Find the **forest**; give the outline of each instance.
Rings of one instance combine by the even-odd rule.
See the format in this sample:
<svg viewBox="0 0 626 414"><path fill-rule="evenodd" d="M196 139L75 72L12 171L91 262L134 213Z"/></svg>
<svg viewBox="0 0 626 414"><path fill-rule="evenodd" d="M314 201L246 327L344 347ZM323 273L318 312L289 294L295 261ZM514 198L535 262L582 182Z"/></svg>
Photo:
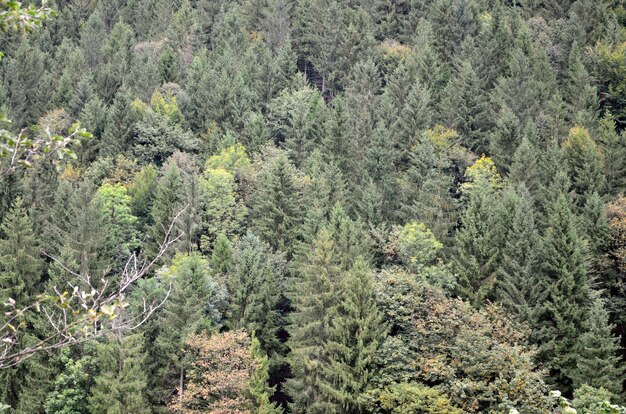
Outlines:
<svg viewBox="0 0 626 414"><path fill-rule="evenodd" d="M0 412L8 414L538 414L626 414L626 2L622 0L54 0L0 0L0 401Z"/></svg>

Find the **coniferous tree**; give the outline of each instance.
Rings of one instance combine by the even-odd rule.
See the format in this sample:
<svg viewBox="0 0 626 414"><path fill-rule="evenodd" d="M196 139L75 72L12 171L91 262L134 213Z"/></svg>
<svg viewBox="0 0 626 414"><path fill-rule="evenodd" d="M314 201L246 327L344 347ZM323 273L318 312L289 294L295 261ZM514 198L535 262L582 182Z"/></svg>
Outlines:
<svg viewBox="0 0 626 414"><path fill-rule="evenodd" d="M162 405L168 403L177 388L180 399L186 370L189 366L189 357L181 351L187 336L199 329L208 327L219 319L218 303L223 299L221 290L211 277L209 271L208 261L197 253L189 255L179 253L174 258L170 267L164 269L161 277L164 284L171 287L170 296L156 320L157 330L154 340L149 350L151 362L157 364L158 375L149 378L149 384L150 396L153 404Z"/></svg>
<svg viewBox="0 0 626 414"><path fill-rule="evenodd" d="M374 373L374 356L385 337L387 330L382 312L378 309L374 299L373 273L362 258L358 258L351 270L345 275L341 285L341 297L339 305L333 309L335 315L331 317L329 338L324 347L328 352L329 365L323 368L322 390L333 404L335 412L346 413L361 413L365 408L363 393L368 389Z"/></svg>
<svg viewBox="0 0 626 414"><path fill-rule="evenodd" d="M620 338L614 336L613 332L614 328L609 322L609 316L602 299L596 298L589 310L588 318L585 324L586 331L579 337L577 346L578 356L577 364L573 375L574 385L577 389L584 384L597 388L604 388L617 396L622 390L621 384L624 377L624 369L621 359L618 355Z"/></svg>
<svg viewBox="0 0 626 414"><path fill-rule="evenodd" d="M604 173L607 183L607 189L610 194L615 195L626 191L626 135L617 133L615 120L611 114L607 113L599 122L599 126L598 143L600 144L604 158Z"/></svg>
<svg viewBox="0 0 626 414"><path fill-rule="evenodd" d="M260 174L256 190L253 196L252 219L252 226L256 233L275 251L285 251L288 255L294 252L296 239L298 239L299 225L302 219L301 204L301 192L296 181L296 171L285 155L281 154L267 166L263 170Z"/></svg>
<svg viewBox="0 0 626 414"><path fill-rule="evenodd" d="M458 253L454 259L455 269L459 276L459 292L475 306L480 306L488 299L492 298L496 284L496 273L500 260L500 248L499 239L506 235L498 233L503 229L508 227L499 221L505 218L498 215L498 191L501 184L501 179L491 159L484 156L468 169L466 174L472 181L464 188L470 200L462 219L462 227L457 233L455 239Z"/></svg>
<svg viewBox="0 0 626 414"><path fill-rule="evenodd" d="M283 352L277 335L280 328L280 322L277 307L280 299L281 291L280 281L282 264L280 258L267 252L265 247L257 237L249 233L241 238L233 252L232 264L227 271L228 280L227 284L230 294L229 324L235 329L243 329L254 334L259 340L263 349L268 356L272 357Z"/></svg>
<svg viewBox="0 0 626 414"><path fill-rule="evenodd" d="M147 376L143 362L145 358L143 351L143 339L141 334L130 334L123 336L119 334L108 338L106 343L99 344L96 348L96 356L94 362L99 369L99 373L94 379L94 384L90 391L89 406L91 412L100 412L110 414L119 414L127 412L146 414L151 412L144 396L147 384Z"/></svg>
<svg viewBox="0 0 626 414"><path fill-rule="evenodd" d="M537 273L540 265L541 239L536 225L532 199L527 189L522 183L518 188L515 197L515 208L510 230L506 237L505 244L502 249L502 263L497 272L497 290L496 297L502 305L513 317L522 322L526 322L533 326L535 322L535 318L538 295L537 286Z"/></svg>
<svg viewBox="0 0 626 414"><path fill-rule="evenodd" d="M546 232L543 237L543 251L539 285L542 293L537 335L540 347L539 360L544 362L549 369L549 380L565 392L571 391L576 368L579 358L576 348L577 339L584 333L589 307L591 303L590 287L581 246L581 241L576 228L575 218L565 194L560 194L552 207Z"/></svg>
<svg viewBox="0 0 626 414"><path fill-rule="evenodd" d="M48 394L45 404L45 410L46 414L85 414L89 413L87 404L89 377L88 370L90 361L88 357L76 361L70 358L65 354L60 359L64 366L63 372L58 375L54 382L54 389Z"/></svg>
<svg viewBox="0 0 626 414"><path fill-rule="evenodd" d="M32 224L28 215L24 209L22 200L18 198L4 219L0 228L2 236L0 240L0 300L3 304L10 298L16 301L18 307L27 306L29 298L36 294L42 277L43 264L40 258L37 242L33 234Z"/></svg>
<svg viewBox="0 0 626 414"><path fill-rule="evenodd" d="M179 191L182 184L180 168L173 162L165 167L165 170L156 187L153 204L150 213L152 224L149 231L153 251L157 250L158 243L162 243L167 233L170 229L177 230L174 222L176 217L183 207L182 196ZM175 237L179 234L176 233L171 235Z"/></svg>
<svg viewBox="0 0 626 414"><path fill-rule="evenodd" d="M294 412L323 413L332 412L336 407L328 398L323 367L328 363L328 352L326 344L332 331L331 320L338 302L339 286L343 277L341 266L341 258L337 256L330 232L326 229L321 229L314 241L294 279L290 297L294 310L290 316L291 324L287 327L290 337L287 344L290 350L289 362L293 376L286 381L286 389L292 401L290 405Z"/></svg>

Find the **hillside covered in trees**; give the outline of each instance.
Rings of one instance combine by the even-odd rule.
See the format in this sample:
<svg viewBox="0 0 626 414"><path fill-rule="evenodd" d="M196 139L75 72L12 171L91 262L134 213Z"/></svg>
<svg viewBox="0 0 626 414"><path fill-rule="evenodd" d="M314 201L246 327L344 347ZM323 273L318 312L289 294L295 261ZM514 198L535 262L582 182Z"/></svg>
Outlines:
<svg viewBox="0 0 626 414"><path fill-rule="evenodd" d="M622 0L59 0L46 4L0 0L0 247L0 412L23 414L281 414L625 413L626 281L626 13Z"/></svg>

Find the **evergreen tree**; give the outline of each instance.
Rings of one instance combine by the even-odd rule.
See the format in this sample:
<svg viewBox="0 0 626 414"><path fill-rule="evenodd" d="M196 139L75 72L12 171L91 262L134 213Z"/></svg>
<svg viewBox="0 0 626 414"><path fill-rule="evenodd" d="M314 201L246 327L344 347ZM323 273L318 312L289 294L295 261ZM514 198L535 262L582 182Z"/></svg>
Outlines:
<svg viewBox="0 0 626 414"><path fill-rule="evenodd" d="M575 192L577 205L580 207L584 205L587 195L595 191L600 194L604 194L606 182L605 178L602 173L603 167L603 160L599 148L586 129L577 127L570 130L569 137L563 144L563 155L566 162L573 189Z"/></svg>
<svg viewBox="0 0 626 414"><path fill-rule="evenodd" d="M484 129L486 125L487 106L483 99L480 81L470 62L463 62L458 71L457 77L450 80L444 91L444 97L441 102L442 110L442 116L446 125L458 131L465 147L477 153L485 153L487 148Z"/></svg>
<svg viewBox="0 0 626 414"><path fill-rule="evenodd" d="M6 103L14 114L13 122L20 128L34 124L45 112L47 108L47 99L45 92L49 90L48 79L46 75L47 55L36 46L31 45L28 41L23 41L17 50L15 56L9 60L5 73Z"/></svg>
<svg viewBox="0 0 626 414"><path fill-rule="evenodd" d="M385 337L387 330L383 315L374 301L374 291L373 274L363 259L357 259L352 269L343 277L340 304L331 310L335 313L330 319L330 329L328 341L324 346L328 353L329 365L323 368L322 390L334 404L334 412L347 413L361 413L365 410L363 394L369 387L374 373L374 356Z"/></svg>
<svg viewBox="0 0 626 414"><path fill-rule="evenodd" d="M607 183L607 189L610 194L615 195L626 191L626 137L625 133L619 134L616 128L616 124L612 115L608 112L600 121L599 126L598 143L600 144L604 158L604 173Z"/></svg>
<svg viewBox="0 0 626 414"><path fill-rule="evenodd" d="M462 227L457 233L455 239L457 253L454 259L455 269L459 276L459 289L461 294L468 299L474 306L479 307L488 299L492 299L496 283L496 273L500 260L500 239L506 236L499 233L508 226L500 221L506 218L498 214L498 208L503 204L498 204L497 193L501 184L500 178L491 159L484 156L468 169L466 175L471 181L466 184L465 190L469 198L468 206L462 218Z"/></svg>
<svg viewBox="0 0 626 414"><path fill-rule="evenodd" d="M172 226L176 217L183 207L182 196L179 190L182 184L180 168L173 162L165 166L163 175L159 180L155 190L155 194L153 204L150 213L152 224L149 230L151 238L151 251L158 251L158 244L163 242L166 235L169 229L176 230L176 226ZM176 237L178 233L169 235Z"/></svg>
<svg viewBox="0 0 626 414"><path fill-rule="evenodd" d="M211 259L210 263L213 274L218 275L224 280L233 263L233 253L230 241L222 232L217 238L211 253Z"/></svg>
<svg viewBox="0 0 626 414"><path fill-rule="evenodd" d="M522 183L518 188L515 197L515 208L510 230L507 235L502 250L502 263L497 272L497 299L510 314L519 321L529 323L532 327L535 322L535 315L538 297L537 284L537 274L540 264L541 240L534 217L535 213L533 208L531 196Z"/></svg>
<svg viewBox="0 0 626 414"><path fill-rule="evenodd" d="M314 241L293 281L290 298L294 310L291 315L291 323L288 327L289 337L287 344L290 350L289 360L293 377L287 380L285 387L292 401L290 405L293 412L322 413L334 412L336 406L329 400L323 370L327 363L329 350L326 345L332 330L332 318L335 314L334 310L338 305L340 291L339 286L343 277L341 266L341 258L337 256L329 230L321 229Z"/></svg>
<svg viewBox="0 0 626 414"><path fill-rule="evenodd" d="M217 304L223 299L221 290L212 279L209 272L208 261L195 252L189 255L179 253L174 258L170 267L164 269L160 279L167 285L171 285L171 293L156 321L157 331L154 341L149 350L152 363L157 364L157 375L149 379L149 391L153 404L166 404L170 399L172 393L178 386L179 396L182 389L183 381L190 362L188 356L181 351L187 336L199 329L210 326L212 322L217 322L220 317Z"/></svg>
<svg viewBox="0 0 626 414"><path fill-rule="evenodd" d="M40 258L37 242L33 234L32 223L23 206L22 199L18 198L4 219L0 228L2 236L0 240L0 300L3 304L10 298L15 300L17 308L29 305L29 299L36 294L42 277L43 264Z"/></svg>
<svg viewBox="0 0 626 414"><path fill-rule="evenodd" d="M91 412L98 412L110 414L119 414L129 412L144 414L151 413L144 396L147 384L147 377L143 362L145 358L142 348L143 339L141 334L129 334L125 336L118 334L108 338L106 342L97 345L95 363L99 370L99 374L94 378L94 382L89 399L89 408Z"/></svg>
<svg viewBox="0 0 626 414"><path fill-rule="evenodd" d="M89 379L89 375L88 371L90 363L89 358L85 358L75 361L64 354L60 359L64 366L62 371L57 377L54 382L54 390L48 394L45 404L45 410L46 414L87 414L89 411L87 405Z"/></svg>
<svg viewBox="0 0 626 414"><path fill-rule="evenodd" d="M324 124L325 114L324 101L317 91L305 85L302 85L294 91L284 90L271 104L269 122L275 141L283 145L289 152L296 167L301 168L305 161L307 156L319 143L323 130L319 127ZM299 82L304 84L304 78Z"/></svg>
<svg viewBox="0 0 626 414"><path fill-rule="evenodd" d="M549 369L550 381L564 392L571 392L578 358L576 346L577 340L584 332L590 303L590 287L581 246L581 241L576 228L575 218L565 195L560 194L552 207L546 232L543 238L543 251L539 287L542 292L538 337L540 347L539 358Z"/></svg>
<svg viewBox="0 0 626 414"><path fill-rule="evenodd" d="M596 388L603 388L618 396L622 389L621 384L624 378L624 368L619 353L619 337L613 336L614 326L609 323L609 316L602 299L596 298L589 310L588 318L585 324L586 331L579 337L577 346L578 356L578 361L573 375L574 385L577 389L585 384Z"/></svg>
<svg viewBox="0 0 626 414"><path fill-rule="evenodd" d="M253 196L252 217L252 227L255 231L273 250L286 252L288 256L294 252L296 239L298 239L299 225L302 219L301 204L301 192L296 181L296 170L284 154L281 154L261 171L258 184Z"/></svg>
<svg viewBox="0 0 626 414"><path fill-rule="evenodd" d="M258 338L263 349L268 356L273 357L282 353L282 345L279 341L277 336L280 325L279 315L277 309L281 293L280 281L282 264L280 258L268 253L265 247L255 235L249 233L240 239L233 253L232 265L228 271L228 287L230 294L229 324L235 329L243 329L254 334Z"/></svg>

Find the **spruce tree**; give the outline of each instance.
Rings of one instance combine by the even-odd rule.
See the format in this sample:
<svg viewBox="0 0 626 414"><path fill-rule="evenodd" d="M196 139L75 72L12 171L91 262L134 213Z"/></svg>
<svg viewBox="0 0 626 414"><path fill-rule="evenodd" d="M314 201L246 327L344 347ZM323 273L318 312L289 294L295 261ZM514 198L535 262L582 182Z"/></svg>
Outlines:
<svg viewBox="0 0 626 414"><path fill-rule="evenodd" d="M120 414L129 412L141 414L147 414L151 412L144 396L146 391L147 383L147 377L145 368L143 364L145 357L143 350L143 339L141 334L126 334L118 333L107 338L106 342L99 344L96 348L95 364L99 370L99 374L95 376L93 386L90 391L89 406L91 412L100 412L110 414Z"/></svg>
<svg viewBox="0 0 626 414"><path fill-rule="evenodd" d="M89 380L89 375L88 370L91 364L89 356L76 361L65 354L60 357L60 360L63 364L63 371L58 375L54 381L54 388L48 395L45 402L45 410L46 414L86 414L89 412L87 403Z"/></svg>
<svg viewBox="0 0 626 414"><path fill-rule="evenodd" d="M285 155L281 154L261 171L254 195L252 210L252 228L263 240L269 244L273 251L282 251L287 253L289 258L294 251L296 241L299 235L299 226L302 220L301 191L296 181L296 171Z"/></svg>
<svg viewBox="0 0 626 414"><path fill-rule="evenodd" d="M16 301L16 306L21 307L29 305L29 298L33 297L36 293L42 277L43 264L40 258L37 242L33 234L32 223L23 206L22 198L18 198L14 203L11 209L4 219L0 228L2 239L0 239L0 302L4 303L10 298Z"/></svg>
<svg viewBox="0 0 626 414"><path fill-rule="evenodd" d="M304 412L315 414L333 412L335 406L327 397L323 367L327 364L329 351L326 345L332 330L332 318L335 314L334 310L338 304L340 291L339 286L343 277L341 266L341 258L337 256L330 232L326 229L321 229L293 279L289 297L294 311L290 314L289 337L287 344L290 350L289 360L293 377L287 380L285 387L292 401L290 405L293 412Z"/></svg>
<svg viewBox="0 0 626 414"><path fill-rule="evenodd" d="M155 190L155 194L153 204L150 213L152 224L149 231L151 237L150 252L157 252L159 244L163 242L167 233L171 227L174 233L169 235L174 237L178 236L177 229L174 222L177 215L183 207L183 198L180 189L182 185L181 172L176 164L173 162L167 165L164 169L163 175L159 180Z"/></svg>
<svg viewBox="0 0 626 414"><path fill-rule="evenodd" d="M374 288L373 273L363 258L358 258L351 270L345 275L341 285L341 296L339 305L332 309L329 337L324 346L328 353L328 364L323 369L322 390L334 405L334 412L349 414L363 413L365 407L363 393L367 390L374 375L374 357L386 335L387 329L382 312L378 308L374 298Z"/></svg>
<svg viewBox="0 0 626 414"><path fill-rule="evenodd" d="M214 246L211 252L211 257L210 264L212 273L224 281L233 263L233 250L230 242L227 236L222 233L217 238Z"/></svg>
<svg viewBox="0 0 626 414"><path fill-rule="evenodd" d="M576 346L577 340L584 332L589 307L591 303L590 288L581 241L576 228L576 220L565 194L560 194L551 209L547 229L543 237L543 253L539 276L539 287L542 292L541 303L539 314L537 338L540 346L538 358L549 368L549 381L563 392L571 392L578 358Z"/></svg>
<svg viewBox="0 0 626 414"><path fill-rule="evenodd" d="M602 195L605 192L606 180L603 174L603 160L602 155L596 143L591 137L589 131L583 128L577 127L570 130L568 138L563 144L563 157L566 163L578 207L582 207L585 204L586 198L590 193L595 191Z"/></svg>
<svg viewBox="0 0 626 414"><path fill-rule="evenodd" d="M280 300L281 292L280 282L282 266L280 258L267 252L267 249L255 235L249 233L240 239L233 253L232 264L227 274L228 280L227 284L230 294L229 324L235 329L245 328L248 332L254 333L259 340L264 351L270 358L282 353L282 346L277 335L280 328L280 322L277 307Z"/></svg>
<svg viewBox="0 0 626 414"><path fill-rule="evenodd" d="M619 343L621 338L614 336L614 326L609 323L609 315L601 298L596 298L589 310L588 318L584 326L586 331L578 338L577 351L578 361L573 374L574 386L578 388L585 384L597 388L603 388L618 396L622 390L622 383L624 379L624 369L622 361L619 355L620 348Z"/></svg>
<svg viewBox="0 0 626 414"><path fill-rule="evenodd" d="M462 218L462 226L458 231L455 238L457 253L454 258L454 267L459 277L459 293L477 307L481 306L488 299L493 299L493 295L496 284L496 273L501 257L499 239L506 235L498 233L508 227L501 221L505 218L499 215L498 191L501 185L501 179L491 159L483 156L472 166L467 169L466 175L471 181L466 183L465 190L469 200L466 210Z"/></svg>
<svg viewBox="0 0 626 414"><path fill-rule="evenodd" d="M601 146L604 157L604 172L607 182L607 189L610 194L615 195L622 193L626 190L626 134L620 133L616 130L616 124L614 118L610 113L606 113L599 123L598 143Z"/></svg>
<svg viewBox="0 0 626 414"><path fill-rule="evenodd" d="M515 207L513 219L502 250L502 262L497 272L497 288L496 296L501 305L515 318L519 321L534 325L538 294L537 287L537 272L540 264L541 240L535 220L535 213L532 203L532 199L524 184L520 184L515 195Z"/></svg>

